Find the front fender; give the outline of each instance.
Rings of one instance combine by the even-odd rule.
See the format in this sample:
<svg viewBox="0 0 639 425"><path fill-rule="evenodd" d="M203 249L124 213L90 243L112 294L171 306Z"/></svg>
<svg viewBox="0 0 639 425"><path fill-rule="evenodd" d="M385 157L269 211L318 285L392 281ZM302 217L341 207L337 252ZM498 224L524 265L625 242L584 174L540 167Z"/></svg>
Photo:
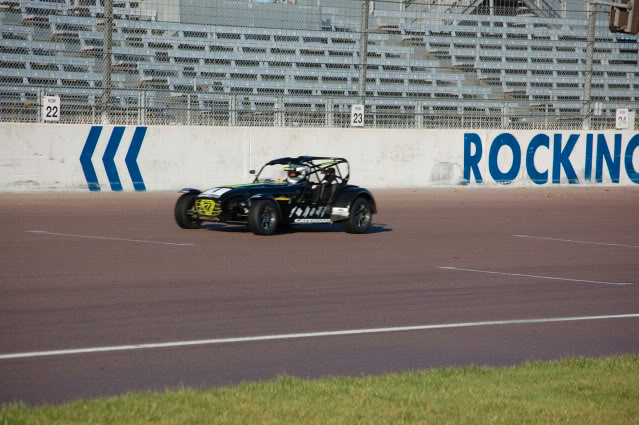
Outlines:
<svg viewBox="0 0 639 425"><path fill-rule="evenodd" d="M202 191L192 188L183 188L177 193L186 193L194 195L198 195L203 192Z"/></svg>
<svg viewBox="0 0 639 425"><path fill-rule="evenodd" d="M253 201L260 200L268 200L272 201L275 205L277 209L280 218L283 218L283 215L279 202L277 202L274 196L270 194L258 194L251 196L248 200L249 209Z"/></svg>

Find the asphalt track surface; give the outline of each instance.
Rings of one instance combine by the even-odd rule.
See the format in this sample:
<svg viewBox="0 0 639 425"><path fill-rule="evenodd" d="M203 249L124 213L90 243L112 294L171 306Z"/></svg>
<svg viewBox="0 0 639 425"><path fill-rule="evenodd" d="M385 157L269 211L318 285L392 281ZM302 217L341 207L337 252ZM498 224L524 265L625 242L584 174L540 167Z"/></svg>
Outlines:
<svg viewBox="0 0 639 425"><path fill-rule="evenodd" d="M245 228L210 225L195 231L178 229L172 217L176 193L84 193L0 194L0 402L23 400L31 403L54 402L178 386L211 387L287 374L305 378L339 375L356 376L470 363L492 365L514 364L531 359L553 359L571 355L602 355L639 352L639 316L540 323L512 323L473 325L467 323L554 318L605 316L639 313L639 188L578 188L451 189L375 191L379 209L370 234L346 235L339 226L305 225L289 233L266 237L255 236ZM213 339L218 343L33 356L33 352ZM321 332L434 325L467 324L461 326L336 335L316 335ZM288 335L282 339L230 342L223 339L261 336ZM310 334L303 338L289 336L300 333Z"/></svg>

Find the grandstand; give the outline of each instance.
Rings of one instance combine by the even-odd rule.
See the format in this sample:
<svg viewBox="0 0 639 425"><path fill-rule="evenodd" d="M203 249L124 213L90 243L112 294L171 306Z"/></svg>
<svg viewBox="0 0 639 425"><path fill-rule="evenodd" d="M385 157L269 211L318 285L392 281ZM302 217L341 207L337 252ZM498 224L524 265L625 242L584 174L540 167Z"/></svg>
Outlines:
<svg viewBox="0 0 639 425"><path fill-rule="evenodd" d="M359 45L361 0L290 0L265 2L253 0L113 0L112 90L108 110L111 123L134 124L291 126L350 126L350 106L359 102ZM581 129L587 40L585 14L561 0L390 0L370 2L366 99L366 125L374 127L443 128L534 128ZM55 94L61 97L61 123L102 123L104 5L94 0L0 0L0 121L40 122L42 96ZM635 37L608 32L608 12L598 13L592 84L592 102L601 104L601 114L593 117L592 128L614 128L616 108L636 109L639 102L639 45Z"/></svg>

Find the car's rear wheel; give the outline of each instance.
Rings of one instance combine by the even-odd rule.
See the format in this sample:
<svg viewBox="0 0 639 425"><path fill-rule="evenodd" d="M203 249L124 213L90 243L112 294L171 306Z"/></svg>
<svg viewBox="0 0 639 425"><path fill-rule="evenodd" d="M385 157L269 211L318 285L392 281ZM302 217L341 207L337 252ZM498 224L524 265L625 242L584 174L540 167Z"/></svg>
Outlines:
<svg viewBox="0 0 639 425"><path fill-rule="evenodd" d="M193 208L195 202L196 196L191 194L184 194L178 198L175 208L175 219L179 227L186 229L195 229L199 228L201 223Z"/></svg>
<svg viewBox="0 0 639 425"><path fill-rule="evenodd" d="M257 200L252 202L248 216L248 222L249 228L255 235L271 235L277 230L280 219L277 207L271 200Z"/></svg>
<svg viewBox="0 0 639 425"><path fill-rule="evenodd" d="M349 233L360 234L364 233L369 229L372 222L372 207L370 201L363 197L359 197L354 202L351 208L349 218L344 223L344 230Z"/></svg>

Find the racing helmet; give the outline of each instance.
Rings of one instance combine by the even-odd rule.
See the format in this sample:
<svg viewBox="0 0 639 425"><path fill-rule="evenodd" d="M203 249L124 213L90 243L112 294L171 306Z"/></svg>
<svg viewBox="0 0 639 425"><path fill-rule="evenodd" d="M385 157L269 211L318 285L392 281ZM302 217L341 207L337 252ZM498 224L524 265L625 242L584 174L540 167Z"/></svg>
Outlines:
<svg viewBox="0 0 639 425"><path fill-rule="evenodd" d="M287 182L293 184L302 182L306 179L307 171L307 167L302 165L296 164L292 164L287 167L283 169L287 172Z"/></svg>

